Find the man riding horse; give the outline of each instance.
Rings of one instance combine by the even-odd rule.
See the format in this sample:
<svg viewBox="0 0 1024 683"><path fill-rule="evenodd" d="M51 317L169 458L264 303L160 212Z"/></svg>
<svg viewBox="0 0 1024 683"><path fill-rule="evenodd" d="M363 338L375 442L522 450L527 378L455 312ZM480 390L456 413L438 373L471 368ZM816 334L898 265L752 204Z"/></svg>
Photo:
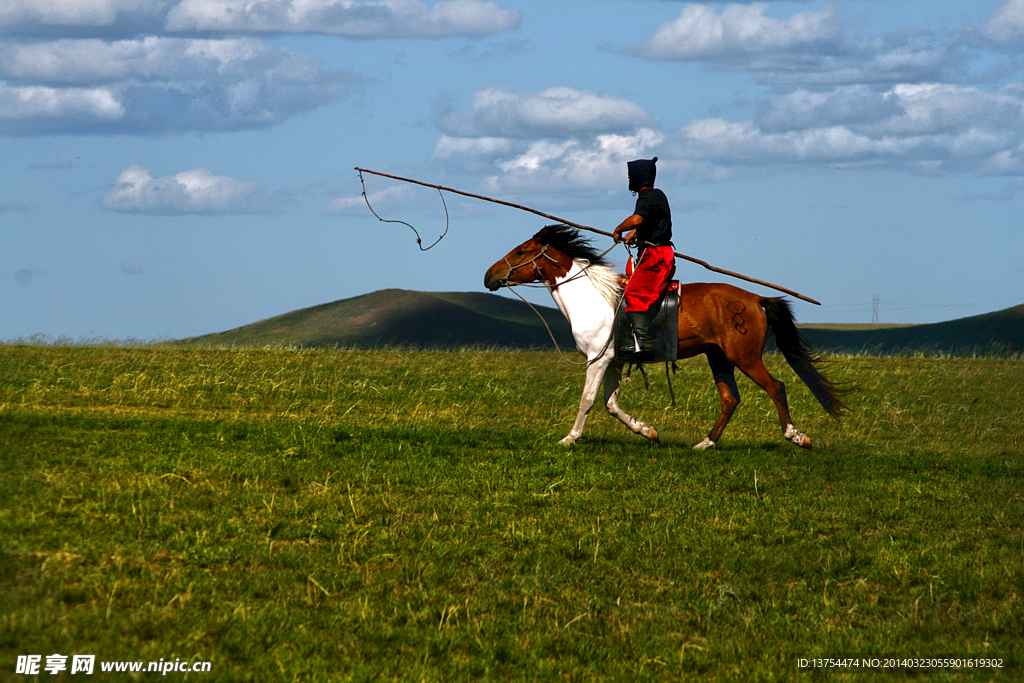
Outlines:
<svg viewBox="0 0 1024 683"><path fill-rule="evenodd" d="M624 292L627 317L633 329L635 345L624 339L617 351L620 358L632 358L637 361L650 360L654 355L655 341L650 327L657 312L656 304L675 273L675 256L672 241L672 227L670 207L665 193L654 187L657 157L649 160L636 160L627 163L629 188L637 197L634 213L614 229L614 241L637 245L638 253L635 264L631 261L627 266L628 283Z"/></svg>

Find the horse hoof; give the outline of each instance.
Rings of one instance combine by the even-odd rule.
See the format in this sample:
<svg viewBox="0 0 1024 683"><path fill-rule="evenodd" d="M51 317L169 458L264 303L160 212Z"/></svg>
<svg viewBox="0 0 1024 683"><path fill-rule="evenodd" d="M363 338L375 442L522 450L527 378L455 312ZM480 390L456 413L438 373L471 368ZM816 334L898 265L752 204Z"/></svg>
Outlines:
<svg viewBox="0 0 1024 683"><path fill-rule="evenodd" d="M805 434L798 432L792 424L787 424L784 434L785 438L796 445L806 449L811 450L812 446L810 438Z"/></svg>
<svg viewBox="0 0 1024 683"><path fill-rule="evenodd" d="M566 436L558 442L560 445L567 446L573 445L575 443L575 439L571 436Z"/></svg>
<svg viewBox="0 0 1024 683"><path fill-rule="evenodd" d="M715 447L715 442L710 440L709 438L705 438L703 441L693 446L693 450L705 450L710 449Z"/></svg>
<svg viewBox="0 0 1024 683"><path fill-rule="evenodd" d="M653 427L651 427L648 437L652 441L660 443L660 437L657 430Z"/></svg>

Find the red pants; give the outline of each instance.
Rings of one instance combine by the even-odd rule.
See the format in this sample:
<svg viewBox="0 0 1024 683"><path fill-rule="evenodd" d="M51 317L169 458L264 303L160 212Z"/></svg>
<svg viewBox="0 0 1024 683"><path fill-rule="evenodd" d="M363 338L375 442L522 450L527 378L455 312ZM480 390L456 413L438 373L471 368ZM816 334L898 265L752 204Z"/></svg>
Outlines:
<svg viewBox="0 0 1024 683"><path fill-rule="evenodd" d="M627 274L629 280L624 293L627 312L647 312L667 287L675 272L675 259L673 246L652 246L644 249L640 257L639 264L633 269L632 258L627 264Z"/></svg>

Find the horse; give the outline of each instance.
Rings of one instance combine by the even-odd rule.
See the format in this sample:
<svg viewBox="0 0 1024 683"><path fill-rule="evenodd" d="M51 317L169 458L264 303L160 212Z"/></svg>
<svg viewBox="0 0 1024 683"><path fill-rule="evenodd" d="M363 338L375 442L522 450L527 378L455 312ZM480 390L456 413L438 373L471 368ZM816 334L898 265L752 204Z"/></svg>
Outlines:
<svg viewBox="0 0 1024 683"><path fill-rule="evenodd" d="M721 399L721 413L706 437L693 447L700 450L715 448L741 399L734 372L737 367L773 399L785 440L806 449L812 449L811 438L795 428L789 410L785 385L769 373L762 360L766 337L771 331L783 356L828 414L837 419L849 411L842 397L853 389L833 384L817 367L821 362L797 328L789 302L782 298L762 297L732 285L709 283L680 284L678 312L678 357L682 359L705 354ZM486 271L484 285L489 290L540 281L546 286L559 310L569 322L578 351L587 359L586 378L575 422L568 435L558 442L567 446L579 440L603 379L606 410L632 431L656 442L660 440L658 430L627 414L617 403L624 361L616 359L612 339L614 318L623 290L618 272L577 230L565 225L549 225L509 252Z"/></svg>

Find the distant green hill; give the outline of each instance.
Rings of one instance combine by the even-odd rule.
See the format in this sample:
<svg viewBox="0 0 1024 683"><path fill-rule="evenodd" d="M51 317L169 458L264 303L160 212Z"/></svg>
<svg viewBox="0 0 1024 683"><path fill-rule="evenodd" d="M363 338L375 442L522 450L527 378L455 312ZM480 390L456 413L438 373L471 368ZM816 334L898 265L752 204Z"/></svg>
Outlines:
<svg viewBox="0 0 1024 683"><path fill-rule="evenodd" d="M1024 304L996 312L932 324L851 330L813 328L805 327L803 331L808 340L815 348L837 352L855 352L866 351L884 354L923 350L960 354L975 352L990 353L1024 353Z"/></svg>
<svg viewBox="0 0 1024 683"><path fill-rule="evenodd" d="M552 348L551 339L539 317L523 303L493 294L464 292L434 293L388 289L292 312L223 332L183 340L178 344L251 347L284 346L315 348L339 346L369 348L391 345L404 345L417 347L492 346L523 348ZM568 323L558 310L550 307L537 307L552 330L561 347L575 349Z"/></svg>
<svg viewBox="0 0 1024 683"><path fill-rule="evenodd" d="M184 345L321 348L338 346L366 348L394 345L417 347L493 346L519 348L552 348L551 340L539 317L522 302L487 293L465 292L435 293L388 289L295 311L227 331L173 342ZM1024 353L1024 304L998 312L929 325L897 326L806 326L802 328L809 341L820 351L893 353L922 350L958 353L974 351ZM563 349L574 349L569 324L556 308L537 306Z"/></svg>

